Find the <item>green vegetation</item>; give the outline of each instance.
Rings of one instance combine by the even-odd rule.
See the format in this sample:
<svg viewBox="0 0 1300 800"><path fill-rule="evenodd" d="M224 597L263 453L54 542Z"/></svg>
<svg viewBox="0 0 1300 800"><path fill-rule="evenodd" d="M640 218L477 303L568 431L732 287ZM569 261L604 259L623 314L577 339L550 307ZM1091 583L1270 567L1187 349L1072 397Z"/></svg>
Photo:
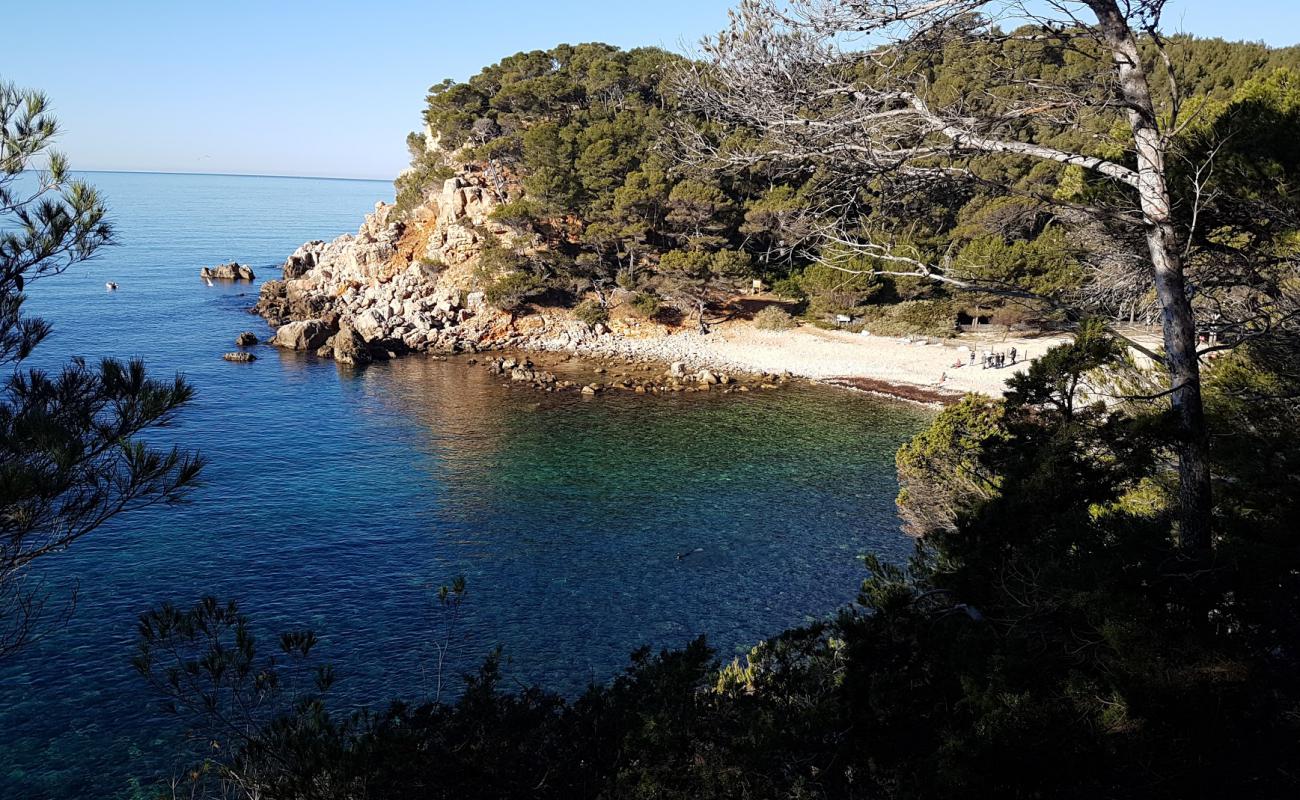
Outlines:
<svg viewBox="0 0 1300 800"><path fill-rule="evenodd" d="M653 318L660 312L662 303L657 296L647 292L639 292L631 298L630 303L631 307L639 314L646 318Z"/></svg>
<svg viewBox="0 0 1300 800"><path fill-rule="evenodd" d="M574 310L574 317L591 326L609 322L609 310L597 300L584 300Z"/></svg>
<svg viewBox="0 0 1300 800"><path fill-rule="evenodd" d="M763 308L755 314L754 321L755 327L764 330L778 331L791 329L796 326L796 321L785 309L775 305L770 305Z"/></svg>
<svg viewBox="0 0 1300 800"><path fill-rule="evenodd" d="M814 168L794 170L773 161L720 171L687 166L668 122L721 142L745 137L685 113L671 79L682 58L650 47L624 51L602 44L581 44L515 54L461 83L445 81L431 88L423 118L440 146L431 152L422 133L411 135L412 168L397 180L400 206L439 186L458 164L476 162L494 176L519 178L526 192L492 214L500 223L541 233L550 251L548 260L522 259L518 267L531 272L549 302L575 303L589 290L652 291L694 318L751 274L763 277L785 296L804 299L807 318L827 323L841 313L862 318L881 333L947 335L964 309L976 307L999 323L1054 324L1067 321L1051 300L1074 297L1091 280L1113 281L1103 270L1116 250L1131 247L1061 211L1050 202L1092 203L1108 190L1078 168L1043 164L1031 167L1011 155L964 165L978 179L958 192L918 183L903 196L866 193L860 211L864 231L924 263L941 263L980 283L1005 285L1042 296L1046 301L1000 299L914 278L872 274L890 265L867 253L812 247L802 227L837 178ZM1183 77L1182 94L1203 121L1183 134L1179 145L1190 154L1240 127L1243 113L1295 90L1284 69L1300 70L1300 48L1276 49L1175 36L1168 45ZM1042 144L1114 154L1121 116L1112 108L1073 127L1027 119ZM951 48L932 66L937 97L976 97L991 80L979 49ZM1014 41L1004 47L1022 49L1023 79L1079 83L1096 68L1093 60ZM1150 299L1095 309L1122 316ZM1242 158L1256 178L1266 181L1267 165ZM926 305L890 308L906 301L926 301ZM1258 149L1283 142L1255 142Z"/></svg>

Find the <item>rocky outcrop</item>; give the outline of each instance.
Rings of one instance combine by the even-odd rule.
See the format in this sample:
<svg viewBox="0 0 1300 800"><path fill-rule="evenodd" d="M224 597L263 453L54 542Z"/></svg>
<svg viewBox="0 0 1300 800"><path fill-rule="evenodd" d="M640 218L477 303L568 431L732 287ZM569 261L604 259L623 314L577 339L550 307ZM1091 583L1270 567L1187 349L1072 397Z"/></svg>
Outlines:
<svg viewBox="0 0 1300 800"><path fill-rule="evenodd" d="M257 360L254 354L242 351L223 353L223 359L231 362L242 363L247 363Z"/></svg>
<svg viewBox="0 0 1300 800"><path fill-rule="evenodd" d="M371 356L366 342L353 328L350 322L345 321L340 324L338 333L333 337L332 348L332 357L340 363L352 366L361 366L371 361Z"/></svg>
<svg viewBox="0 0 1300 800"><path fill-rule="evenodd" d="M255 280L255 274L249 266L235 262L230 262L210 267L203 267L200 272L200 276L205 279L231 280L236 281L241 280L250 282Z"/></svg>
<svg viewBox="0 0 1300 800"><path fill-rule="evenodd" d="M314 351L323 346L331 334L331 329L325 322L319 319L313 319L286 323L278 329L271 343L276 346L288 349L304 351Z"/></svg>
<svg viewBox="0 0 1300 800"><path fill-rule="evenodd" d="M486 238L492 236L515 243L534 241L531 234L516 230L489 218L494 208L519 196L520 190L471 165L427 195L424 204L400 218L393 205L378 203L355 235L345 235L329 242L317 240L303 244L285 260L281 278L263 283L254 310L279 328L274 344L305 350L322 349L326 335L339 331L327 352L342 362L358 366L380 352L462 352L521 344L524 338L554 334L557 328L546 317L524 321L489 307L474 270ZM566 319L556 321L561 333L580 339L592 332L569 331ZM325 335L303 322L324 322Z"/></svg>
<svg viewBox="0 0 1300 800"><path fill-rule="evenodd" d="M257 345L259 342L258 338L254 333L245 331L237 336L235 342L238 347L247 347Z"/></svg>

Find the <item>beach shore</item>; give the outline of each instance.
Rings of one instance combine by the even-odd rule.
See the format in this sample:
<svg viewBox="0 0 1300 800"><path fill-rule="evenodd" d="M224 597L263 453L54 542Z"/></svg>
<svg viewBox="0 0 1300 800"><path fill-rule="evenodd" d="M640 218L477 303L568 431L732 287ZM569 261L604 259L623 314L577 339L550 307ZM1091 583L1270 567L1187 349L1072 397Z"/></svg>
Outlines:
<svg viewBox="0 0 1300 800"><path fill-rule="evenodd" d="M951 339L886 337L831 330L804 325L786 331L764 331L741 319L714 326L709 334L681 330L665 335L644 337L608 334L573 345L549 347L543 342L543 349L567 350L583 357L617 357L666 362L682 362L689 367L746 373L785 374L830 384L929 402L943 402L973 391L1000 396L1008 379L1056 344L1067 340L1067 335L1022 336L967 334ZM987 369L982 366L982 351L1008 353L1016 348L1017 364ZM970 359L972 349L976 356L974 365Z"/></svg>

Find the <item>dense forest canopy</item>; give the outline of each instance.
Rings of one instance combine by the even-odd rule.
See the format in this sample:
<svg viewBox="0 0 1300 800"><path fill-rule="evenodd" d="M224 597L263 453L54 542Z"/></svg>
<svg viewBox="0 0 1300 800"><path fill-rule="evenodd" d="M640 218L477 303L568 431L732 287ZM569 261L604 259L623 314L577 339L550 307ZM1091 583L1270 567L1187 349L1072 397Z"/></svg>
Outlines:
<svg viewBox="0 0 1300 800"><path fill-rule="evenodd" d="M397 180L400 207L410 209L462 163L477 162L522 182L526 194L498 212L500 220L542 235L545 253L493 253L494 271L525 273L524 296L555 289L576 298L589 288L618 287L698 307L749 276L762 277L792 299L799 299L814 322L845 312L882 332L949 333L963 310L1008 323L1058 321L1050 303L988 298L910 278L844 274L862 255L811 242L809 227L826 214L852 214L923 260L944 261L976 279L1013 285L1050 299L1068 297L1099 278L1116 286L1095 304L1096 313L1150 319L1152 299L1139 290L1125 291L1121 277L1140 247L1039 199L1087 202L1102 188L1079 167L994 158L971 167L975 178L960 190L921 185L887 201L868 184L860 187L857 203L847 208L833 185L853 176L761 160L727 171L694 169L683 156L683 127L723 149L739 151L750 134L686 114L676 96L674 74L687 63L682 57L649 47L624 51L598 43L515 54L461 83L448 80L431 87L424 115L427 133L411 134L412 167ZM1291 92L1300 69L1300 50L1179 36L1166 42L1179 73L1182 102L1198 121L1181 139L1187 151L1211 146L1205 132L1230 125L1262 93ZM1024 82L1049 82L1095 93L1095 54L1042 46L1025 35L1010 39L991 29L986 46L1010 53ZM1025 114L1025 135L1045 144L1122 157L1119 110L1100 115ZM1017 98L988 94L990 59L973 47L952 45L924 69L933 93L991 107L1014 108ZM1273 191L1289 191L1296 162L1286 157L1267 172ZM850 67L870 81L869 68L858 62Z"/></svg>

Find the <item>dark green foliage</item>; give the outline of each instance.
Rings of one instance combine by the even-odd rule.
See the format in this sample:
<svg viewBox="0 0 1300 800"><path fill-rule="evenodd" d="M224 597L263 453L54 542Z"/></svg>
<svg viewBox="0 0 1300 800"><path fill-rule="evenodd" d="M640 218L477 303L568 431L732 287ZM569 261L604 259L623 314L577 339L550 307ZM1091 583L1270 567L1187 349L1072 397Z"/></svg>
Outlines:
<svg viewBox="0 0 1300 800"><path fill-rule="evenodd" d="M463 84L443 83L431 89L425 119L444 152L443 161L476 160L519 173L527 196L498 208L493 219L515 227L543 231L550 247L573 267L538 277L547 288L575 295L592 289L602 296L614 283L631 290L649 287L663 277L659 257L677 248L707 254L743 248L742 189L722 179L677 174L658 150L673 103L661 86L680 58L653 48L622 51L597 43L518 54L486 69ZM721 269L696 271L686 292L680 274L664 283L661 293L697 310L702 295L706 304L724 288L737 257L723 254L714 259ZM428 171L422 136L410 171L400 181L403 190L442 174ZM715 279L703 292L698 284Z"/></svg>
<svg viewBox="0 0 1300 800"><path fill-rule="evenodd" d="M574 314L575 318L589 325L594 326L598 324L609 322L609 310L599 302L594 300L585 300L574 309Z"/></svg>
<svg viewBox="0 0 1300 800"><path fill-rule="evenodd" d="M543 292L546 287L534 276L520 270L506 273L492 280L485 289L485 300L493 306L505 311L517 311L531 298Z"/></svg>
<svg viewBox="0 0 1300 800"><path fill-rule="evenodd" d="M1051 407L1067 421L1073 418L1078 394L1082 383L1088 375L1120 361L1124 356L1124 348L1106 332L1105 326L1100 320L1090 319L1081 323L1071 345L1051 348L1041 357L1033 361L1025 371L1014 375L1008 380L1007 400L1014 406Z"/></svg>
<svg viewBox="0 0 1300 800"><path fill-rule="evenodd" d="M708 305L718 291L734 290L736 283L751 274L751 259L747 253L733 250L720 250L712 253L699 250L673 250L664 254L659 262L658 271L662 277L662 285L665 292L695 312L701 332L708 332L704 317Z"/></svg>
<svg viewBox="0 0 1300 800"><path fill-rule="evenodd" d="M960 290L914 278L865 277L861 284L824 273L800 244L808 240L808 215L838 176L816 172L792 173L761 164L734 171L700 174L673 163L668 121L696 126L708 136L744 139L744 132L722 131L683 112L668 87L681 57L651 48L622 51L604 44L581 44L516 54L461 83L446 81L431 88L424 117L441 150L431 156L421 135L412 137L413 169L399 178L399 204L408 202L443 179L455 161L480 161L521 175L528 199L508 204L499 221L538 230L580 270L566 274L554 288L568 294L619 279L633 289L657 282L659 257L673 250L744 250L769 283L797 276L812 319L824 321L840 313L868 316L883 332L945 334L972 299ZM1077 230L1049 201L1100 202L1110 189L1075 168L991 154L967 165L976 180L964 185L922 183L903 191L866 184L856 188L863 229L928 263L946 263L955 274L1056 300L1070 299L1090 277L1089 267L1099 256L1097 231ZM1293 90L1281 68L1300 69L1300 51L1175 36L1168 44L1190 112L1206 120L1184 135L1188 166L1222 141L1235 153L1230 169L1215 168L1218 192L1229 175L1251 183L1255 200L1298 184L1283 178L1294 107L1276 99ZM928 69L936 103L947 98L985 98L990 47L1012 53L1024 80L1076 87L1095 80L1095 54L1027 37L1009 42L993 38L981 46L949 46ZM1049 116L1025 116L1026 137L1044 144L1122 159L1119 111L1109 108L1063 126ZM999 320L1062 321L1050 304L1019 301L1009 314L997 313L1004 301L986 296L979 302ZM1268 218L1257 201L1250 207L1219 200L1213 210L1225 223L1242 225ZM862 311L863 307L908 300L958 300L925 308L947 318L914 320L919 308L904 312ZM1100 252L1141 253L1142 243L1103 235ZM821 253L822 262L879 269L884 265L844 254ZM1216 243L1207 260L1231 237L1219 222L1201 227ZM1190 177L1177 187L1180 211L1192 208ZM661 293L695 310L692 302L667 289ZM1258 241L1234 240L1239 252Z"/></svg>
<svg viewBox="0 0 1300 800"><path fill-rule="evenodd" d="M629 302L633 309L639 314L647 318L652 318L658 314L662 305L658 297L650 293L643 292L635 294Z"/></svg>
<svg viewBox="0 0 1300 800"><path fill-rule="evenodd" d="M62 550L122 511L180 499L197 478L202 462L191 454L154 449L136 437L170 422L193 393L182 379L148 379L142 364L107 359L93 366L77 358L56 373L23 369L23 363L51 330L45 321L23 315L24 291L36 280L50 277L90 258L113 239L104 204L92 187L69 177L66 159L49 149L58 129L43 95L0 83L0 366L8 371L0 388L0 658L23 644L36 629L46 599L37 580L26 581L36 560ZM49 162L46 171L24 174L42 156Z"/></svg>

